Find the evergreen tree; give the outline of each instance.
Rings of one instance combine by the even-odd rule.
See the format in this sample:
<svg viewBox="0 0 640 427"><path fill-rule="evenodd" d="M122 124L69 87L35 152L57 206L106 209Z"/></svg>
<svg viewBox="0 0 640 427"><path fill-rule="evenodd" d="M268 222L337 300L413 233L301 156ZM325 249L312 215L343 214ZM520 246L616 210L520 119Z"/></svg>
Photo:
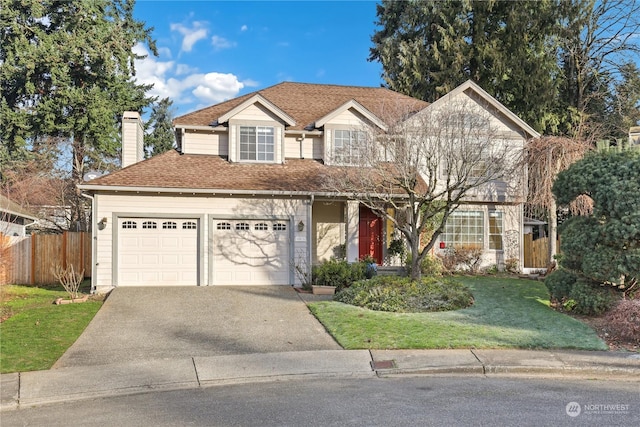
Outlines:
<svg viewBox="0 0 640 427"><path fill-rule="evenodd" d="M593 198L593 213L589 216L577 216L566 221L561 230L563 255L561 259L561 265L574 273L591 281L597 286L603 283L610 283L625 287L635 284L640 278L640 180L636 172L640 169L640 153L636 150L623 150L619 151L604 151L589 155L559 174L552 190L560 205L567 205L581 195Z"/></svg>
<svg viewBox="0 0 640 427"><path fill-rule="evenodd" d="M169 98L165 98L153 104L149 119L145 124L145 129L147 133L145 136L145 157L149 158L155 155L163 153L174 148L175 144L175 136L172 123L173 117L172 107L173 103Z"/></svg>
<svg viewBox="0 0 640 427"><path fill-rule="evenodd" d="M0 166L4 169L9 158L25 157L29 149L37 149L37 141L45 136L64 138L71 141L71 181L78 184L87 168L105 169L104 163L114 161L119 149L118 120L123 110L140 111L152 101L146 96L147 86L137 84L133 79L135 54L131 50L136 43L147 43L155 55L155 45L151 37L151 29L133 18L134 0L59 1L55 0L2 0L0 11L0 83L2 90L0 109L2 120L0 131L4 143L0 158ZM72 226L83 227L83 199L77 190L72 205Z"/></svg>
<svg viewBox="0 0 640 427"><path fill-rule="evenodd" d="M556 0L510 2L493 0L485 1L394 1L384 0L377 10L379 30L372 37L373 45L369 59L381 61L383 68L383 78L388 88L431 102L437 99L468 79L472 79L509 108L540 131L552 126L559 120L549 115L556 97L556 76L559 72L553 38L557 32Z"/></svg>

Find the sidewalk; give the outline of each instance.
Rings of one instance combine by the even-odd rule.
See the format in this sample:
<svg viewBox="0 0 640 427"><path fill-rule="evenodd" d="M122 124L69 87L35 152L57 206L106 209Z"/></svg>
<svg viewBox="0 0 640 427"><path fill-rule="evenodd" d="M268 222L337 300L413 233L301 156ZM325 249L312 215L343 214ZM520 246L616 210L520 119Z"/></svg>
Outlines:
<svg viewBox="0 0 640 427"><path fill-rule="evenodd" d="M0 411L51 403L130 394L159 390L172 390L238 383L322 377L381 377L399 375L466 375L609 379L640 382L640 353L506 350L326 350L172 359L160 359L120 364L62 368L45 371L6 374L0 375Z"/></svg>

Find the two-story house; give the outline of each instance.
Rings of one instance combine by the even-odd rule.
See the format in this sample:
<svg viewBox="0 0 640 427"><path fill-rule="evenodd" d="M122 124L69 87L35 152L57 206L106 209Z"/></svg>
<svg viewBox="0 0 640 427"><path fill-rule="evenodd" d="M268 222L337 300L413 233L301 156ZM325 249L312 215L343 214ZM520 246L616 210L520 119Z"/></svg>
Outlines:
<svg viewBox="0 0 640 427"><path fill-rule="evenodd" d="M340 168L358 144L358 127L371 127L386 132L385 109L394 104L415 115L436 106L383 88L355 87L284 82L174 119L178 149L143 161L143 129L139 114L128 112L123 115L122 169L80 185L83 192L93 199L94 260L93 287L98 293L116 286L200 285L301 285L300 277L295 271L339 254L351 261L369 255L382 262L394 231L389 224L343 192L332 191L326 187L325 177L335 168ZM476 196L451 217L451 225L442 236L443 245L472 241L485 249L487 264L506 257L501 239L511 236L512 256L522 259L522 202L515 200L485 200ZM475 107L490 112L494 127L499 127L503 140L521 149L527 140L539 134L472 82L467 82L449 94L448 99L466 99Z"/></svg>

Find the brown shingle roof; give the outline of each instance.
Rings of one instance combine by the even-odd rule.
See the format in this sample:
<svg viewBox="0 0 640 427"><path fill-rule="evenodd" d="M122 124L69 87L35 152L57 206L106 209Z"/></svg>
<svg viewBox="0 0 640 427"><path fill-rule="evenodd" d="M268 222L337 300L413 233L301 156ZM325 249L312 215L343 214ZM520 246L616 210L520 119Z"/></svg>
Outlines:
<svg viewBox="0 0 640 427"><path fill-rule="evenodd" d="M429 103L383 88L328 85L286 82L279 84L220 103L176 118L173 123L177 126L182 125L208 126L214 124L218 118L258 93L293 118L296 124L288 129L300 130L313 126L314 122L335 110L350 100L354 100L385 122L391 112L398 111L405 113L418 111L426 107Z"/></svg>
<svg viewBox="0 0 640 427"><path fill-rule="evenodd" d="M328 174L335 174L339 177L347 177L362 170L358 168L348 168L345 176L345 168L324 165L321 161L309 159L288 159L285 164L239 163L231 163L221 156L206 155L180 154L175 150L170 151L85 183L81 188L88 186L101 186L106 190L110 187L131 187L136 190L147 188L154 191L165 188L175 190L194 190L229 191L243 191L295 193L331 193L326 184ZM398 189L398 195L403 193Z"/></svg>
<svg viewBox="0 0 640 427"><path fill-rule="evenodd" d="M299 192L317 192L322 190L322 176L327 167L320 162L308 159L290 159L284 164L238 163L231 163L221 156L207 155L180 154L174 150L164 153L89 182L85 185L152 188L189 189L268 191Z"/></svg>

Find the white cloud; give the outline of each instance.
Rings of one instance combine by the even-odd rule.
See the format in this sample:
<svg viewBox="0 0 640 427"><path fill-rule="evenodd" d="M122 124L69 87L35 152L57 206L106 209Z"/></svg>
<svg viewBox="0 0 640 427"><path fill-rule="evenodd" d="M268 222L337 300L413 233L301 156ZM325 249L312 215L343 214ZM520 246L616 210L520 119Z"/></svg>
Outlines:
<svg viewBox="0 0 640 427"><path fill-rule="evenodd" d="M222 37L215 35L211 37L211 40L212 44L216 50L226 49L228 48L235 47L236 43L228 40Z"/></svg>
<svg viewBox="0 0 640 427"><path fill-rule="evenodd" d="M246 86L257 84L250 79L241 82L236 75L215 72L201 73L185 64L178 64L174 61L161 61L151 56L145 46L138 43L132 50L138 55L147 55L146 59L136 60L136 81L141 84L153 84L153 88L147 94L161 98L170 97L177 105L191 104L197 101L199 105L209 105L235 97Z"/></svg>
<svg viewBox="0 0 640 427"><path fill-rule="evenodd" d="M183 36L181 51L188 52L192 50L194 44L200 40L207 38L208 30L204 27L205 23L198 21L193 21L191 29L181 24L177 23L171 24L170 27L171 31L176 31Z"/></svg>
<svg viewBox="0 0 640 427"><path fill-rule="evenodd" d="M246 79L242 81L242 82L245 87L257 87L261 84L260 83L251 79Z"/></svg>
<svg viewBox="0 0 640 427"><path fill-rule="evenodd" d="M184 64L177 64L176 66L176 70L175 74L178 75L183 75L198 72L197 68L189 66L190 65Z"/></svg>
<svg viewBox="0 0 640 427"><path fill-rule="evenodd" d="M238 80L236 75L230 74L224 74L214 72L203 75L195 75L191 77L198 76L200 83L192 92L197 98L203 101L209 101L215 103L217 103L233 97L244 87L244 84Z"/></svg>
<svg viewBox="0 0 640 427"><path fill-rule="evenodd" d="M243 32L248 30L248 26L246 25L242 25L240 29L240 31L242 31Z"/></svg>
<svg viewBox="0 0 640 427"><path fill-rule="evenodd" d="M160 57L164 57L171 58L172 56L171 50L169 48L165 47L160 47L157 49Z"/></svg>

